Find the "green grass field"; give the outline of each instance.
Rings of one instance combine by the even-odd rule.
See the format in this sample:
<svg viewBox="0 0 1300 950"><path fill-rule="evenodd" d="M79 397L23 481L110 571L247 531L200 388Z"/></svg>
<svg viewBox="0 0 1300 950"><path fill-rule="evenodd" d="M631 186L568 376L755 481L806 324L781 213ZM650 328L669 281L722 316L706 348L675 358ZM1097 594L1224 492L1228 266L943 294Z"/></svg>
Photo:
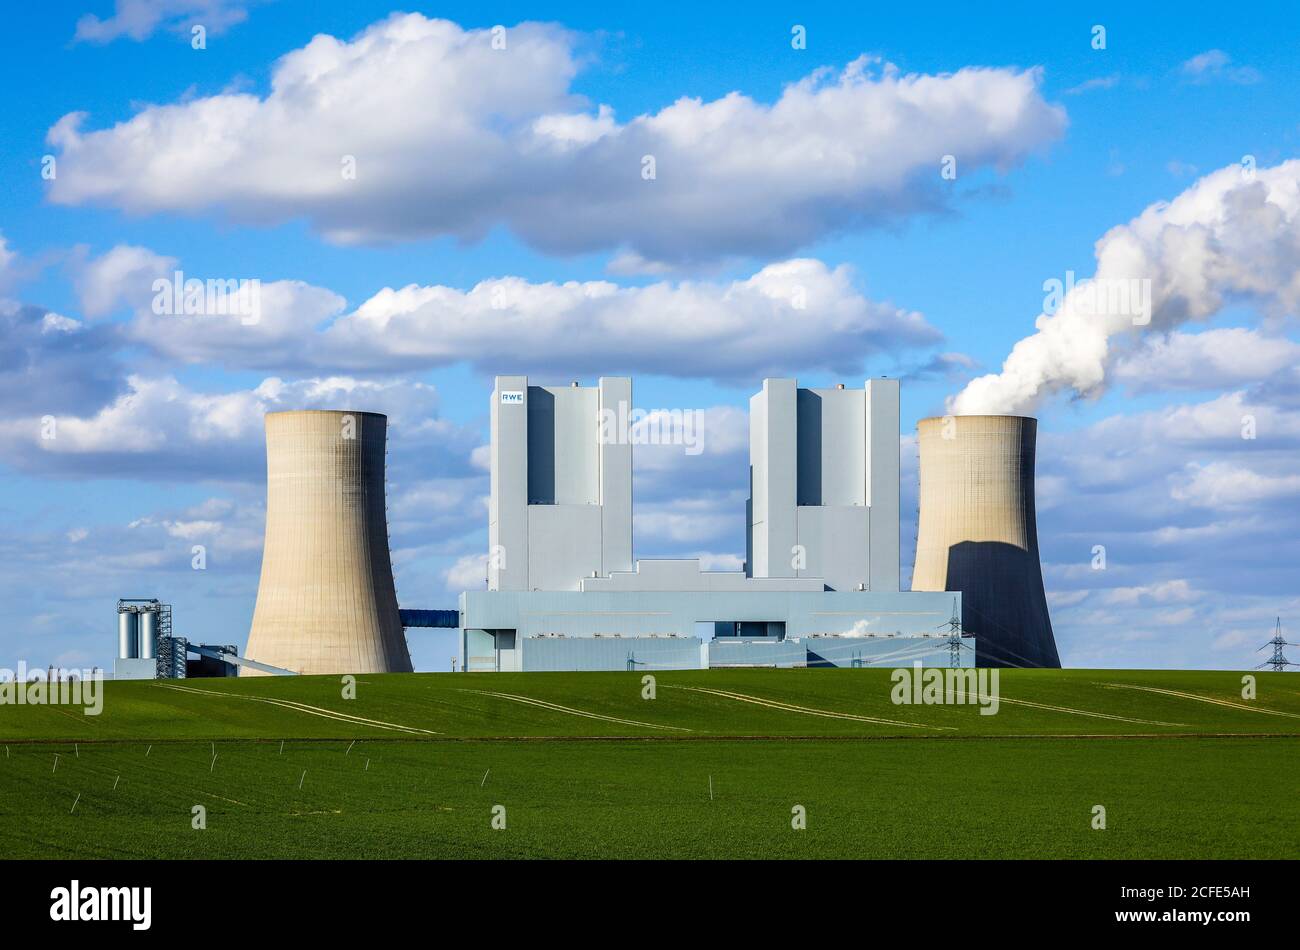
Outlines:
<svg viewBox="0 0 1300 950"><path fill-rule="evenodd" d="M657 673L655 699L642 699L642 673L425 674L358 677L355 699L343 699L340 677L310 677L107 683L102 715L90 718L71 706L0 706L0 846L8 858L88 857L307 858L437 857L1224 858L1300 857L1300 677L1258 673L1258 698L1241 699L1241 673L1186 671L1002 671L999 712L984 717L976 705L894 705L888 670L860 670L743 670ZM1106 830L1092 829L1094 805L1106 807ZM806 831L790 827L795 805L806 810ZM196 804L206 809L206 829L191 827ZM492 828L493 807L505 806L505 829Z"/></svg>

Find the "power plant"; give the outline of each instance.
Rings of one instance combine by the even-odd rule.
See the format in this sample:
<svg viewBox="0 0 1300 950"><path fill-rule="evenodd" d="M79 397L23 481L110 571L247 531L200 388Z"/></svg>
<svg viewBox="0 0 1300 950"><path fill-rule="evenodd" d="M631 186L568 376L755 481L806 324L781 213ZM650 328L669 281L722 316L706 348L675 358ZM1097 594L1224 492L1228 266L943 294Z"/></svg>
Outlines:
<svg viewBox="0 0 1300 950"><path fill-rule="evenodd" d="M746 558L740 571L705 571L696 559L635 559L633 553L631 379L601 378L596 387L531 385L526 376L498 376L491 395L491 473L484 589L463 591L456 610L399 609L390 562L385 501L386 416L371 412L308 410L266 414L267 502L263 562L246 657L231 646L194 644L171 633L171 608L155 600L119 602L119 678L249 674L410 672L406 627L457 628L466 671L693 669L738 666L1059 666L1039 565L1034 499L1035 419L1010 416L948 416L919 422L920 492L918 543L911 590L899 590L899 382L874 379L859 388L802 388L792 379L768 379L750 401L749 498L745 506Z"/></svg>
<svg viewBox="0 0 1300 950"><path fill-rule="evenodd" d="M304 674L410 672L412 667L398 610L389 553L385 496L386 416L370 412L307 410L266 414L267 502L263 561L257 598L246 654L260 662ZM265 671L248 668L245 673L257 674Z"/></svg>
<svg viewBox="0 0 1300 950"><path fill-rule="evenodd" d="M899 590L899 394L897 380L873 379L860 388L806 389L792 379L769 379L751 400L750 497L746 507L747 559L740 572L703 571L696 559L633 559L632 550L630 379L602 378L596 388L531 386L524 376L500 376L492 393L490 537L486 589L461 593L459 616L465 669L471 671L694 669L729 666L947 665L953 660L943 630L960 595ZM974 652L968 649L958 662L969 666Z"/></svg>
<svg viewBox="0 0 1300 950"><path fill-rule="evenodd" d="M923 419L918 423L920 478L918 541L911 589L919 591L961 591L964 629L976 635L979 666L1060 667L1047 605L1038 550L1034 488L1036 420L1028 417L975 415Z"/></svg>

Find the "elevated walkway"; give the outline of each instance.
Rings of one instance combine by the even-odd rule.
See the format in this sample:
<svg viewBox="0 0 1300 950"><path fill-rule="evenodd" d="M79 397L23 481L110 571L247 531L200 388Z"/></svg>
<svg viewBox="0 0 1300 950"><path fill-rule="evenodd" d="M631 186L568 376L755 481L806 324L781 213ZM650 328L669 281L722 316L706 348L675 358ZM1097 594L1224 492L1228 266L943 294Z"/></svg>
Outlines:
<svg viewBox="0 0 1300 950"><path fill-rule="evenodd" d="M190 643L186 645L188 651L237 666L250 668L273 675L299 675L294 671L263 663L232 653L208 646Z"/></svg>

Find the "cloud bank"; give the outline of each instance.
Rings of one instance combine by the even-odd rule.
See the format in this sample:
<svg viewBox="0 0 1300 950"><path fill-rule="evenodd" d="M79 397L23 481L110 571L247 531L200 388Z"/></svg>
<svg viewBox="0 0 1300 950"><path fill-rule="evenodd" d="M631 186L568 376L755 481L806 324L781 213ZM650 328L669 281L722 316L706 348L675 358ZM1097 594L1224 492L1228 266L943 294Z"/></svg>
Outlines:
<svg viewBox="0 0 1300 950"><path fill-rule="evenodd" d="M372 373L416 371L463 362L486 374L526 370L533 374L641 373L750 382L765 375L820 370L856 374L874 359L896 360L901 353L936 346L944 338L921 314L862 296L850 266L829 267L816 259L795 259L768 265L747 278L725 281L661 281L642 286L624 286L608 281L531 282L514 276L485 280L468 289L418 284L380 290L351 312L339 294L294 280L261 284L259 320L251 325L238 313L154 313L152 284L156 277L170 277L176 261L141 248L118 247L86 263L78 279L86 309L98 313L121 301L133 314L122 333L160 355L186 363L219 363L232 368L314 373Z"/></svg>
<svg viewBox="0 0 1300 950"><path fill-rule="evenodd" d="M147 108L109 128L87 131L85 113L69 113L52 126L47 140L60 150L58 178L49 183L49 199L64 205L99 204L133 213L213 211L240 222L270 223L303 218L334 243L379 243L446 235L472 242L503 225L544 253L620 250L623 267L653 268L742 256L778 257L829 234L945 207L948 191L939 171L945 155L955 156L961 176L982 168L1008 169L1062 136L1066 113L1042 99L1038 69L966 68L948 74L903 74L895 66L861 58L838 70L822 68L788 87L769 105L736 91L712 101L686 97L621 124L606 105L591 106L571 89L580 67L576 35L552 24L524 23L497 34L415 14L395 14L346 41L322 34L276 62L267 95L228 93Z"/></svg>

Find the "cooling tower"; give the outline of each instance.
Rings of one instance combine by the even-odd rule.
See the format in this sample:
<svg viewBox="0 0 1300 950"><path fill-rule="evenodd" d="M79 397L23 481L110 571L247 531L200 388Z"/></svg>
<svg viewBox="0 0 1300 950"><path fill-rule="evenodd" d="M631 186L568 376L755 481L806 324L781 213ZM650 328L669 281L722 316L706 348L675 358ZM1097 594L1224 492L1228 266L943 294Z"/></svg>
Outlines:
<svg viewBox="0 0 1300 950"><path fill-rule="evenodd" d="M1044 592L1037 540L1034 489L1036 419L1026 417L985 415L923 419L918 425L920 465L920 505L917 547L912 590L962 592L963 627L977 636L977 663L982 666L1060 667Z"/></svg>
<svg viewBox="0 0 1300 950"><path fill-rule="evenodd" d="M388 547L385 500L386 416L372 412L292 411L265 415L267 454L267 511L263 561L258 595L246 653L251 659L304 674L409 672L412 668L399 616Z"/></svg>

